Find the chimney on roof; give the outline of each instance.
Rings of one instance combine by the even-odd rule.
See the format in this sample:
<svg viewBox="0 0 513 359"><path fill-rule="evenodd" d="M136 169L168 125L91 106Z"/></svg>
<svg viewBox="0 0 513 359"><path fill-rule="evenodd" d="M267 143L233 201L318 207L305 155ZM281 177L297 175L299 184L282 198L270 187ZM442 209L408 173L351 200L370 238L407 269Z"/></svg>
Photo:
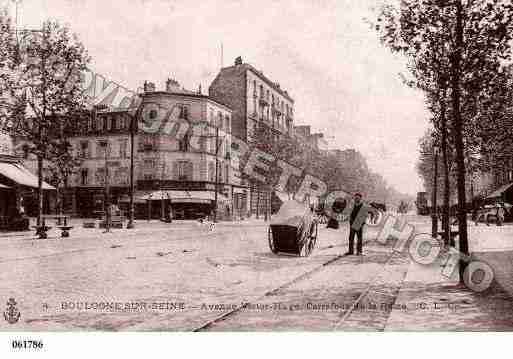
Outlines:
<svg viewBox="0 0 513 359"><path fill-rule="evenodd" d="M235 64L236 66L244 64L243 63L242 58L243 57L239 56L235 59Z"/></svg>
<svg viewBox="0 0 513 359"><path fill-rule="evenodd" d="M181 90L181 88L179 82L174 79L168 78L166 82L166 92L180 92Z"/></svg>
<svg viewBox="0 0 513 359"><path fill-rule="evenodd" d="M144 92L146 93L150 92L154 92L156 91L156 87L154 83L153 82L145 81L143 87Z"/></svg>

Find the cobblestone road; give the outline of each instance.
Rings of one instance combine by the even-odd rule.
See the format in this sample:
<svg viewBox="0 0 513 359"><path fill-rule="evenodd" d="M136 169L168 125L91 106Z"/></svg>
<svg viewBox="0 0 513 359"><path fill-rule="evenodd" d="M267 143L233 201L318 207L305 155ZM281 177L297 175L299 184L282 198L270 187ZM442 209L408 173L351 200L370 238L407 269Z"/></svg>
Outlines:
<svg viewBox="0 0 513 359"><path fill-rule="evenodd" d="M267 242L267 224L260 222L237 225L221 224L213 232L195 223L141 228L136 231L116 230L111 234L102 234L97 230L82 230L65 241L56 237L46 240L33 240L25 237L2 238L0 246L0 300L5 303L9 297L15 298L23 318L13 326L1 321L0 330L67 330L71 329L92 330L191 330L219 315L225 306L252 300L335 257L345 250L341 245L346 237L345 230L334 231L322 229L316 251L308 258L275 256L270 253ZM110 302L109 308L100 306Z"/></svg>

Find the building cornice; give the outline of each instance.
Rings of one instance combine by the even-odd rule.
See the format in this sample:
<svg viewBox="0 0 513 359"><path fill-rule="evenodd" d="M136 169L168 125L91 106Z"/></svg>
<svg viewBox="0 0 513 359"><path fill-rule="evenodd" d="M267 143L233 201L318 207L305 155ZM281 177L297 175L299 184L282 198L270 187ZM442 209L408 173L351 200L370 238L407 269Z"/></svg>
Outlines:
<svg viewBox="0 0 513 359"><path fill-rule="evenodd" d="M191 98L201 99L215 104L218 106L223 107L223 108L231 113L232 109L228 106L217 101L207 95L192 93L171 92L163 91L156 91L152 92L148 92L142 95L144 97L148 96L149 97L153 96L154 95L163 95L172 97Z"/></svg>
<svg viewBox="0 0 513 359"><path fill-rule="evenodd" d="M287 91L282 89L282 88L277 86L275 82L272 81L261 72L251 65L247 63L245 63L241 65L235 65L228 67L223 68L222 67L221 72L224 70L229 70L236 69L240 67L246 69L244 70L250 71L274 90L294 104L294 100Z"/></svg>

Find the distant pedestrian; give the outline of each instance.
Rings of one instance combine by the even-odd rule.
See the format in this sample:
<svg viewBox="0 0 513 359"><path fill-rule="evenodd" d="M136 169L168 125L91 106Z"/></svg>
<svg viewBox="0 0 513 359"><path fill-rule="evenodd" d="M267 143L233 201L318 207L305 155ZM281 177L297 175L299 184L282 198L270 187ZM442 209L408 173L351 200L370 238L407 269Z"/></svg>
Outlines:
<svg viewBox="0 0 513 359"><path fill-rule="evenodd" d="M170 224L173 220L173 210L171 205L169 205L168 210L168 220Z"/></svg>
<svg viewBox="0 0 513 359"><path fill-rule="evenodd" d="M349 248L345 255L354 255L354 243L355 235L357 238L356 251L356 255L363 256L363 228L365 223L365 219L368 217L369 213L377 214L377 210L372 207L372 206L364 204L362 200L362 196L359 192L354 195L354 204L352 209L350 213L349 220L350 231L349 236Z"/></svg>
<svg viewBox="0 0 513 359"><path fill-rule="evenodd" d="M502 203L498 205L497 214L497 226L502 226L503 222L504 222L505 214L505 210L503 205Z"/></svg>

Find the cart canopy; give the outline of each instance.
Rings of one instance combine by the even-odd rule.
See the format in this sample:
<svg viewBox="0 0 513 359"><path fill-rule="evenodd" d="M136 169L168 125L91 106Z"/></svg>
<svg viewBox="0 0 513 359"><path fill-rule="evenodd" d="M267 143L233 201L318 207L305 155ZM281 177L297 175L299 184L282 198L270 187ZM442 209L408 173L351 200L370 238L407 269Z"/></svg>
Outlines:
<svg viewBox="0 0 513 359"><path fill-rule="evenodd" d="M271 221L271 225L286 225L290 226L299 227L306 222L308 223L312 221L313 217L309 207L304 204L294 200L290 200L283 203L276 215L274 215Z"/></svg>

